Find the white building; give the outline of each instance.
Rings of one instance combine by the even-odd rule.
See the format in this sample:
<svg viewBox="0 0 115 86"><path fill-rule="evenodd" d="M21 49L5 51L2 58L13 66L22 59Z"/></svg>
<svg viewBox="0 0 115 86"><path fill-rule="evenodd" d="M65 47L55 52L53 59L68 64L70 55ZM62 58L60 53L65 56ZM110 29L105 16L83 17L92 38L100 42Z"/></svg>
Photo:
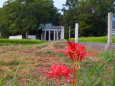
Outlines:
<svg viewBox="0 0 115 86"><path fill-rule="evenodd" d="M44 26L42 26L42 29L41 40L53 41L58 40L63 40L64 38L64 27L62 26L52 26L52 24L47 24Z"/></svg>

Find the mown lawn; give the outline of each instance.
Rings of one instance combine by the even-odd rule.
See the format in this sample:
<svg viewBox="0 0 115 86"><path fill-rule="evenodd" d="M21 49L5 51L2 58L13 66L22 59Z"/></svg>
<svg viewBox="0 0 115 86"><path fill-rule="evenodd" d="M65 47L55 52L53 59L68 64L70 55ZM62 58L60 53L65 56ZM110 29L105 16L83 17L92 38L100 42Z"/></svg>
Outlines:
<svg viewBox="0 0 115 86"><path fill-rule="evenodd" d="M3 84L3 85L4 86L55 86L55 80L49 79L40 73L39 70L47 70L54 64L62 64L67 66L71 68L72 66L72 61L63 54L64 53L55 52L55 50L60 49L65 49L65 48L67 45L67 41L58 41L56 42L51 42L38 44L34 44L22 45L23 44L15 45L1 45L0 48L0 77L1 79L8 74L8 76ZM94 56L92 56L86 57L84 61L80 63L80 68L78 74L77 82L77 86L112 86L113 76L113 68L115 60L115 52L95 52L98 53ZM62 84L59 86L67 86L71 86L71 83L69 82L65 85L64 81L62 80L60 84ZM1 80L0 83L1 84ZM3 80L2 81L3 83Z"/></svg>

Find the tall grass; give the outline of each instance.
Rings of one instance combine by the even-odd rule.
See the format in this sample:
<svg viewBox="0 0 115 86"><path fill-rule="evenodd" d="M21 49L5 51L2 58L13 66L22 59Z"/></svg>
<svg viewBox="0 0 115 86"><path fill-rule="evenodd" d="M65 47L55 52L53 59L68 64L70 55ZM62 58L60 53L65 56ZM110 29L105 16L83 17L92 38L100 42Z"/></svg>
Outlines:
<svg viewBox="0 0 115 86"><path fill-rule="evenodd" d="M103 83L107 83L105 82L107 81L102 79L104 78L100 77L100 73L101 73L104 67L112 58L108 58L102 65L98 65L98 63L91 68L90 67L90 71L89 69L87 74L87 72L83 72L86 70L82 69L78 72L77 85L75 86L108 86L103 84ZM19 64L12 79L10 80L6 83L5 84L5 80L7 80L8 76L7 74L4 78L2 78L0 82L0 86L24 86L24 85L18 82L17 81L18 78L16 78L17 72L19 69L20 64ZM27 86L54 86L52 83L38 80L35 81L35 77L34 79L30 73L30 78L27 84ZM113 85L111 86L115 86L115 76L113 78L113 82L109 84L111 85L109 86ZM71 86L71 84L69 83L64 86ZM114 67L114 76L115 74L115 65Z"/></svg>
<svg viewBox="0 0 115 86"><path fill-rule="evenodd" d="M94 42L107 43L107 36L103 36L101 37L79 37L78 40L80 42ZM112 42L115 43L115 36L112 36ZM72 41L76 40L73 38L68 39L71 41Z"/></svg>
<svg viewBox="0 0 115 86"><path fill-rule="evenodd" d="M114 69L113 73L114 71L113 82L113 86L115 86L115 63L114 65Z"/></svg>
<svg viewBox="0 0 115 86"><path fill-rule="evenodd" d="M5 82L5 81L8 77L10 75L7 75L1 79L0 82L0 86L3 86Z"/></svg>
<svg viewBox="0 0 115 86"><path fill-rule="evenodd" d="M0 39L0 44L36 44L43 43L43 41L41 40L36 40L24 39Z"/></svg>
<svg viewBox="0 0 115 86"><path fill-rule="evenodd" d="M105 68L107 64L108 66L112 61L112 65L113 64L115 60L114 56L115 58L115 53L113 52L106 52L102 53L99 57L100 57L100 56L104 58L104 61L100 64L102 65L98 65L101 63L97 62L96 65L93 61L92 63L91 60L89 60L87 61L91 63L91 66L85 66L87 65L86 62L80 64L83 65L84 68L81 68L79 72L78 71L77 86L114 86L115 86L115 65L114 68L114 76L111 78L111 82L110 80L110 79L107 78L106 80L101 76L109 76L107 75L101 74L103 71L108 72L104 70L104 68L107 69ZM23 85L22 83L16 82L18 81L17 72L18 72L20 67L21 62L22 61L18 62L18 65L15 72L14 73L13 77L9 80L8 77L8 75L7 75L0 80L0 86L55 86L52 83L38 80L30 74L30 78L28 82L27 81L27 85ZM56 54L58 53L54 54L54 55L58 55L58 56L62 57L65 55L63 54ZM47 51L43 54L48 53L52 53L54 52L48 51ZM109 83L109 85L106 84L106 81L108 81L112 83ZM69 83L66 85L64 86L71 86L71 84ZM43 46L45 45L41 45L39 46ZM69 62L69 59L68 60Z"/></svg>

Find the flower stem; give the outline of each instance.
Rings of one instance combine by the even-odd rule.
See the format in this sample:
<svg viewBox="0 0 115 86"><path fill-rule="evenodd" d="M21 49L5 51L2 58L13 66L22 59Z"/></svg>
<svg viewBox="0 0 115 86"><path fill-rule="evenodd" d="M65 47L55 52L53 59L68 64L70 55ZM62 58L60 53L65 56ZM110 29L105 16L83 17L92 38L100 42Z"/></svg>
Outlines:
<svg viewBox="0 0 115 86"><path fill-rule="evenodd" d="M76 86L77 74L78 68L78 64L76 63L74 63L73 72L73 77L72 86Z"/></svg>
<svg viewBox="0 0 115 86"><path fill-rule="evenodd" d="M60 78L59 76L57 80L56 86L59 86Z"/></svg>

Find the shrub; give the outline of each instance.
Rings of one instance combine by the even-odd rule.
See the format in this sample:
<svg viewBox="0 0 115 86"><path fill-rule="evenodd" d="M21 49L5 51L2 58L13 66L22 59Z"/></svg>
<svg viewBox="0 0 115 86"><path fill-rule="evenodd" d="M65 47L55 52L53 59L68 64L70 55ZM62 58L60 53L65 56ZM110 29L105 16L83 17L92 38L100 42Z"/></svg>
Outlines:
<svg viewBox="0 0 115 86"><path fill-rule="evenodd" d="M0 39L0 44L36 44L43 43L43 41L41 40L36 40L24 39Z"/></svg>

